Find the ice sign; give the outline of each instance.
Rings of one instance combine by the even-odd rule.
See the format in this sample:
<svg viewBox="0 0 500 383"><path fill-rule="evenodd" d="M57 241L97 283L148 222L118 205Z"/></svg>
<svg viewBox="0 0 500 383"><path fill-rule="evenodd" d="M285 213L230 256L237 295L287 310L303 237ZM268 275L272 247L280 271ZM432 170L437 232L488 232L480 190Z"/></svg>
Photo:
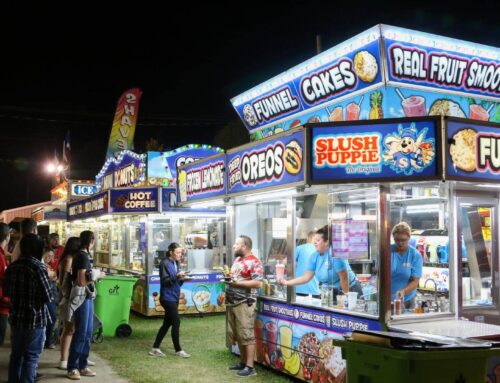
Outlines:
<svg viewBox="0 0 500 383"><path fill-rule="evenodd" d="M73 184L72 187L71 194L77 196L85 196L92 195L96 193L96 185L94 184Z"/></svg>

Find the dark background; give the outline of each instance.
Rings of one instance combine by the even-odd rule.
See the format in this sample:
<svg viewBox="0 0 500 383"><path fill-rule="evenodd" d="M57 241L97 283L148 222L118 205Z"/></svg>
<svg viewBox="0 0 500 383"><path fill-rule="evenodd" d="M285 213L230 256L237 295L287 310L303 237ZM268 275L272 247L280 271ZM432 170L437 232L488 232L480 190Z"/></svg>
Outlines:
<svg viewBox="0 0 500 383"><path fill-rule="evenodd" d="M226 148L246 141L248 136L229 102L231 98L315 55L316 51L316 35L321 35L323 51L379 23L384 23L499 47L500 38L499 5L495 1L453 2L374 1L296 2L268 2L175 3L163 2L157 8L122 2L113 3L103 2L97 7L85 2L78 8L54 7L6 9L2 10L2 50L0 66L0 167L2 174L0 185L0 210L48 200L51 181L43 165L53 158L56 149L61 156L64 133L70 129L72 152L72 178L93 179L103 165L116 104L122 92L132 87L138 87L143 91L135 137L136 151L144 151L146 139L155 138L168 150L189 143L214 144Z"/></svg>

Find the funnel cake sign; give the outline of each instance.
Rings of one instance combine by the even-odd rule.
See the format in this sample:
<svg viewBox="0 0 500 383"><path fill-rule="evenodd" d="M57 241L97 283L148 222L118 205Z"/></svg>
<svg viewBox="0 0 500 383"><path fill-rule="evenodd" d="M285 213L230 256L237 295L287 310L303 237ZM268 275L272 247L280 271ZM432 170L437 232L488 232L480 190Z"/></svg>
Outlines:
<svg viewBox="0 0 500 383"><path fill-rule="evenodd" d="M499 181L500 177L500 130L498 126L485 126L481 125L455 121L448 121L447 126L447 147L448 151L447 160L447 174L452 177L459 177L474 178Z"/></svg>
<svg viewBox="0 0 500 383"><path fill-rule="evenodd" d="M311 130L311 181L316 183L370 178L379 179L391 178L403 176L436 176L435 121L421 122L409 122L377 124L370 125L330 126L323 124L319 126L313 126Z"/></svg>

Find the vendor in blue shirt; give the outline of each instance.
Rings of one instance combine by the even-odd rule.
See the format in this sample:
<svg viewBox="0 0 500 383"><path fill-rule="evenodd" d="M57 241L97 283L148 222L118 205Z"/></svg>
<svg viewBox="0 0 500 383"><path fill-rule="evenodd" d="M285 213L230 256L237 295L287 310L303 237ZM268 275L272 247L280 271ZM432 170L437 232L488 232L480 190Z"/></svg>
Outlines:
<svg viewBox="0 0 500 383"><path fill-rule="evenodd" d="M416 290L422 275L422 266L423 262L421 254L413 247L409 245L411 230L410 226L405 222L401 222L392 228L392 234L394 242L391 246L391 296L392 300L399 298L403 300L405 309L411 309L415 307Z"/></svg>
<svg viewBox="0 0 500 383"><path fill-rule="evenodd" d="M307 238L307 243L298 246L295 252L296 256L295 271L296 279L305 276L307 273L307 278L309 281L296 286L296 295L301 296L308 296L310 295L314 298L320 299L321 298L318 279L314 276L314 272L317 258L318 258L318 254L313 243L314 241L315 231L309 231Z"/></svg>
<svg viewBox="0 0 500 383"><path fill-rule="evenodd" d="M290 280L280 280L279 283L286 286L299 286L309 282L314 278L321 284L327 284L337 290L341 290L345 293L351 291L355 291L362 295L362 289L360 284L347 261L343 259L338 259L332 258L328 225L327 225L316 231L314 238L314 246L316 251L312 254L309 263L305 269L304 275Z"/></svg>

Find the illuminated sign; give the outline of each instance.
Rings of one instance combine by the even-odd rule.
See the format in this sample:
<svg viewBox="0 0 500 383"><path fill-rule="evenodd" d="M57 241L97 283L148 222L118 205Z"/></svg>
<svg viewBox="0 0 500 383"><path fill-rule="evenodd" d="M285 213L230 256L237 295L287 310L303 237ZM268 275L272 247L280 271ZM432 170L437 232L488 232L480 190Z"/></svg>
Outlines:
<svg viewBox="0 0 500 383"><path fill-rule="evenodd" d="M108 213L109 199L108 190L94 195L85 199L67 204L67 220L70 221L102 215Z"/></svg>
<svg viewBox="0 0 500 383"><path fill-rule="evenodd" d="M500 171L500 127L498 124L494 125L484 125L476 123L453 121L447 121L448 152L447 159L447 174L453 178L458 177L485 179L499 181Z"/></svg>
<svg viewBox="0 0 500 383"><path fill-rule="evenodd" d="M180 168L178 172L178 188L181 202L184 202L199 199L224 195L225 191L225 155L221 154L199 161L194 164L189 164Z"/></svg>
<svg viewBox="0 0 500 383"><path fill-rule="evenodd" d="M95 194L97 190L97 188L95 184L87 183L72 183L71 186L71 196L89 196Z"/></svg>
<svg viewBox="0 0 500 383"><path fill-rule="evenodd" d="M148 212L158 212L160 206L158 188L128 188L124 189L114 189L110 191L110 213L118 213L133 212L137 213Z"/></svg>
<svg viewBox="0 0 500 383"><path fill-rule="evenodd" d="M304 169L303 165L304 155L304 131L299 131L285 136L263 142L227 153L227 188L228 194L248 191L275 186L295 183L304 181Z"/></svg>
<svg viewBox="0 0 500 383"><path fill-rule="evenodd" d="M102 191L117 187L122 187L136 185L142 185L145 181L145 172L146 162L145 164L146 155L138 154L125 150L119 153L118 158L111 157L107 159L102 169L96 177L96 183L98 190Z"/></svg>
<svg viewBox="0 0 500 383"><path fill-rule="evenodd" d="M381 123L375 124L357 123L332 126L326 123L315 125L311 128L311 181L319 183L371 178L399 178L403 176L421 176L432 177L437 175L436 154L436 118L425 122L408 120L395 123Z"/></svg>

